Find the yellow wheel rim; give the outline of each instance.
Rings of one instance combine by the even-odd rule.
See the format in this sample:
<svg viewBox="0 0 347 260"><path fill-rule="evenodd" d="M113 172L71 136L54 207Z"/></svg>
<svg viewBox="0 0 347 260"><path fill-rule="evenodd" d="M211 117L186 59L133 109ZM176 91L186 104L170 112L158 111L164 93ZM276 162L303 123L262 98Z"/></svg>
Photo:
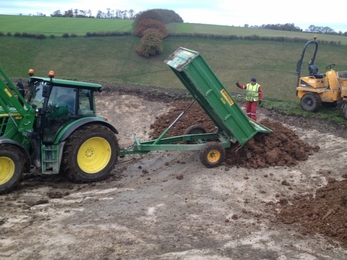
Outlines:
<svg viewBox="0 0 347 260"><path fill-rule="evenodd" d="M221 157L221 155L220 151L216 150L212 150L208 153L207 157L208 155L207 160L211 163L215 163L219 161Z"/></svg>
<svg viewBox="0 0 347 260"><path fill-rule="evenodd" d="M94 174L99 172L103 170L108 164L110 160L112 154L111 147L109 143L106 139L99 137L94 137L85 141L81 146L78 151L77 156L77 162L81 170L88 174Z"/></svg>
<svg viewBox="0 0 347 260"><path fill-rule="evenodd" d="M8 157L4 156L0 157L0 185L7 183L14 175L15 171L15 165L12 159Z"/></svg>

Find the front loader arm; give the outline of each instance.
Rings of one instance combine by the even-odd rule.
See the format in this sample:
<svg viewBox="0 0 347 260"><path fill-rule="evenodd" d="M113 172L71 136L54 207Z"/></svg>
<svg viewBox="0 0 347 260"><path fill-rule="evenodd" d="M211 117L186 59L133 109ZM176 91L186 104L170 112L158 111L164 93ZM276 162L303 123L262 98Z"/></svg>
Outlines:
<svg viewBox="0 0 347 260"><path fill-rule="evenodd" d="M17 88L9 78L0 66L0 105L3 111L11 117L11 113L15 112L19 113L22 119L17 127L19 132L22 132L27 129L32 129L35 117L35 110L31 106L19 92ZM18 100L20 98L21 102ZM21 101L23 104L22 106Z"/></svg>
<svg viewBox="0 0 347 260"><path fill-rule="evenodd" d="M9 112L9 107L14 107L17 111L19 113L23 116L27 115L26 114L26 110L23 105L19 102L18 98L21 99L26 106L27 107L29 106L24 98L20 94L18 90L13 83L6 74L2 68L0 68L0 77L1 75L0 84L0 102L3 109L7 112Z"/></svg>

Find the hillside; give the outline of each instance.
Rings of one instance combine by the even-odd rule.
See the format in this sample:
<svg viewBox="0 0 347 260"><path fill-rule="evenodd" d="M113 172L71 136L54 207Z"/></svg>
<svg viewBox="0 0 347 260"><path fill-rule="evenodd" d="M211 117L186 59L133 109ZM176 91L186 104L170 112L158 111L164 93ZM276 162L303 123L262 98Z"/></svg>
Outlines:
<svg viewBox="0 0 347 260"><path fill-rule="evenodd" d="M200 52L210 66L221 80L228 90L238 92L235 86L236 80L245 83L252 77L256 77L259 83L265 87L267 97L288 99L295 100L295 91L296 77L295 70L297 61L300 57L303 45L298 43L257 41L212 39L188 37L169 37L163 41L164 50L162 54L150 59L140 58L134 50L139 43L139 38L133 36L86 38L78 37L66 39L60 38L42 40L2 36L0 52L1 57L0 66L13 78L25 78L29 68L33 68L37 75L44 76L51 70L56 71L56 77L81 80L126 84L134 84L152 86L163 88L184 88L163 61L180 46ZM317 56L317 65L323 70L327 64L336 63L336 70L347 70L345 59L347 52L346 46L338 46L322 45Z"/></svg>
<svg viewBox="0 0 347 260"><path fill-rule="evenodd" d="M181 34L185 37L174 37L170 36L163 41L163 53L150 59L146 59L138 56L135 50L140 43L140 39L132 35L105 37L81 37L89 31L97 31L101 28L105 31L120 30L131 30L131 21L103 19L87 19L36 17L0 16L0 32L9 30L13 32L26 31L54 34L55 38L47 38L42 40L2 35L0 43L0 65L12 79L26 78L28 69L33 68L38 76L46 76L49 70L54 70L58 78L98 82L104 84L127 84L141 86L149 86L166 89L184 89L183 85L163 62L168 56L181 46L200 52L209 65L229 91L236 97L245 93L235 86L235 82L247 83L251 77L256 77L258 82L264 87L265 104L267 108L275 108L290 113L301 113L308 116L315 116L318 114L309 114L302 111L295 93L295 89L297 81L296 66L305 42L301 42L258 40L246 40L247 36L256 35L263 39L268 37L279 36L291 39L305 37L309 40L314 35L304 33L210 25L196 24L168 24L169 32L174 35ZM327 65L334 63L336 71L347 71L347 65L345 61L347 54L347 37L342 36L318 35L318 40L325 42L319 46L316 62L321 72L325 72ZM59 22L64 24L63 28L68 28L69 32L77 34L77 37L64 38L60 36L65 30L55 24ZM302 69L303 76L307 73L307 65L313 51L308 47ZM325 118L329 118L337 113L330 109ZM341 118L342 113L338 112L339 122ZM214 33L218 33L219 37L213 37ZM335 45L328 44L330 39ZM5 19L14 19L9 21L4 23ZM281 102L285 100L293 103Z"/></svg>
<svg viewBox="0 0 347 260"><path fill-rule="evenodd" d="M13 35L15 32L24 33L41 33L48 36L53 35L59 37L66 33L70 34L73 33L79 36L85 36L87 32L109 32L113 31L132 32L132 26L133 20L109 19L74 18L45 17L31 16L0 15L0 32L6 33L10 31ZM166 26L171 34L206 34L227 36L234 35L240 37L255 35L266 37L278 37L301 38L312 39L313 33L296 32L276 30L249 28L230 26L203 24L181 23L171 23ZM330 41L339 42L343 45L347 45L347 36L331 35L320 34L319 36L320 40L329 42Z"/></svg>

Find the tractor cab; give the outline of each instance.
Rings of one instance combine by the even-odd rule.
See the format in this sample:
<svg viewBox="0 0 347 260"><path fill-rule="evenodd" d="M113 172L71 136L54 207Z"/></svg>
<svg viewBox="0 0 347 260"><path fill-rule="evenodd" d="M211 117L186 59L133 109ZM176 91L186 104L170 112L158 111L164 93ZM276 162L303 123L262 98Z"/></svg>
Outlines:
<svg viewBox="0 0 347 260"><path fill-rule="evenodd" d="M43 143L52 143L55 141L61 130L70 123L80 118L89 117L96 117L96 112L94 98L94 91L101 91L101 85L97 84L74 81L66 80L54 79L54 72L50 71L49 78L36 77L32 75L29 81L29 92L28 103L37 110L36 117L36 121L34 131L40 134Z"/></svg>
<svg viewBox="0 0 347 260"><path fill-rule="evenodd" d="M117 162L120 150L116 136L118 132L115 127L111 125L105 117L97 116L94 95L96 91L101 91L101 85L97 84L76 81L55 79L53 70L47 78L34 76L33 70L29 70L29 90L26 95L17 88L3 70L0 67L0 161L0 194L8 191L20 181L24 173L29 172L41 174L61 174L73 181L89 182L101 180L107 178Z"/></svg>

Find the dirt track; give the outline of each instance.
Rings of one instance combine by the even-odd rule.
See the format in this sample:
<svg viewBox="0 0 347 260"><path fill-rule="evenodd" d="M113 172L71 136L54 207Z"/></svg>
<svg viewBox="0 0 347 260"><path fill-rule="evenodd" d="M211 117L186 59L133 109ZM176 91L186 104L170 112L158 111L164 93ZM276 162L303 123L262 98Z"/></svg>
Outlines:
<svg viewBox="0 0 347 260"><path fill-rule="evenodd" d="M144 156L127 156L121 159L110 179L102 182L89 184L71 184L57 176L35 176L27 175L19 187L11 193L0 197L1 208L0 223L0 259L346 259L346 183L344 177L347 171L345 150L347 140L342 131L320 123L309 123L261 110L259 120L269 120L287 133L282 138L290 136L306 148L298 158L291 157L293 163L280 165L274 163L283 160L283 154L272 164L255 167L249 163L253 160L238 160L239 165L226 164L214 169L207 169L200 163L198 152L191 151L153 152ZM169 110L177 107L168 100L150 101L137 96L114 93L98 97L97 104L102 114L108 116L111 122L119 131L119 142L123 148L132 144L135 132L141 141L155 135L152 124L159 120L171 122L167 117ZM254 156L254 150L266 148L259 141L252 144L256 149L248 149L244 154ZM283 152L281 146L277 145L278 153ZM305 160L297 160L306 154Z"/></svg>

